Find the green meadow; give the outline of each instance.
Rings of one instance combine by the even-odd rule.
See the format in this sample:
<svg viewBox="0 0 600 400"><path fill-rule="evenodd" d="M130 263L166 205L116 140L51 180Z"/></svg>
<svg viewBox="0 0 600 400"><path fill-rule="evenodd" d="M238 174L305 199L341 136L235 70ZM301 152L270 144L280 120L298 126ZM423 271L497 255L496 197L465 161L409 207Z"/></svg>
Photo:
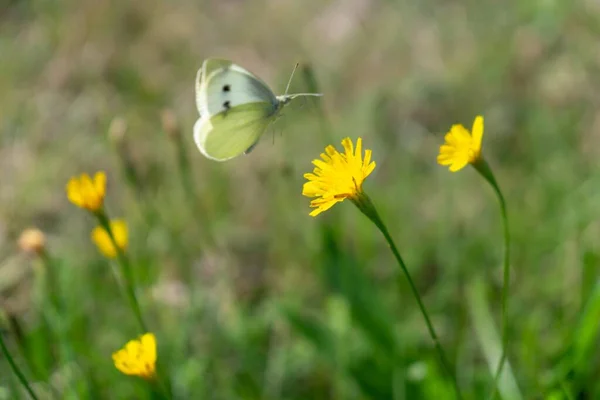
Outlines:
<svg viewBox="0 0 600 400"><path fill-rule="evenodd" d="M0 399L209 399L220 400L517 399L600 399L600 59L600 3L590 0L423 1L387 0L221 0L179 1L0 0L0 339ZM295 99L265 133L253 152L222 163L204 158L193 141L193 127L198 117L194 89L196 72L210 56L229 59L262 78L276 94L283 94L294 65L299 63L289 92L322 92L324 97ZM311 199L302 195L305 177L328 144L340 151L345 137L371 150L376 167L361 186L371 199L405 263L408 275L402 270L379 229L348 199L315 217L309 216ZM503 317L505 239L497 193L472 164L455 173L435 161L446 134L455 123L470 129L477 114L485 118L482 152L506 201L510 239L510 275L504 326ZM102 217L69 202L65 187L71 178L104 170L107 180L102 216L126 221L128 241L115 259L101 253L90 236ZM150 377L128 376L115 367L112 354L145 333L153 333L157 347L156 372ZM45 238L41 251L25 251L21 233L30 227L40 229ZM426 309L447 360L441 360L408 277ZM498 380L494 377L502 353L503 331L506 335L506 360ZM134 311L137 303L144 326Z"/></svg>

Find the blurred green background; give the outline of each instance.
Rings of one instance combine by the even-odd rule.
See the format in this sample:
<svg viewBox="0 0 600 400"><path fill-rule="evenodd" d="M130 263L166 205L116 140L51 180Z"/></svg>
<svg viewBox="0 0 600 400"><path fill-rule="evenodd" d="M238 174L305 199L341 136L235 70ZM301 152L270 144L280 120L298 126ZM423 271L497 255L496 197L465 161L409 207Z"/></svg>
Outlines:
<svg viewBox="0 0 600 400"><path fill-rule="evenodd" d="M499 350L502 243L501 221L493 192L471 167L453 175L435 162L445 132L456 122L469 127L477 113L485 116L484 152L507 198L513 243L508 365L499 390L504 399L600 399L600 353L598 347L600 248L600 177L597 166L600 153L600 3L593 0L454 1L334 0L94 1L0 0L0 329L20 365L43 396L74 399L134 399L151 397L145 381L120 374L112 365L111 354L139 332L110 270L110 262L101 256L88 237L95 220L67 202L64 187L71 175L108 171L108 214L127 219L140 301L158 342L161 373L169 377L177 399L454 399L409 286L397 286L398 269L380 233L347 201L316 218L309 217L309 200L301 195L303 176L326 145L361 136L378 166L364 185L385 220L415 280L454 368L465 399L483 399L488 395ZM203 158L193 142L192 127L198 116L193 96L196 71L208 56L228 58L257 74L281 95L295 62L302 63L292 83L292 91L319 90L323 98L294 101L251 154L221 164ZM21 230L34 225L46 232L52 271L19 252L16 242ZM160 124L165 109L173 110L190 165L191 193L180 168L181 153ZM0 398L24 398L4 359L0 358ZM49 296L63 304L59 313L48 311ZM43 289L49 275L55 278L50 291Z"/></svg>

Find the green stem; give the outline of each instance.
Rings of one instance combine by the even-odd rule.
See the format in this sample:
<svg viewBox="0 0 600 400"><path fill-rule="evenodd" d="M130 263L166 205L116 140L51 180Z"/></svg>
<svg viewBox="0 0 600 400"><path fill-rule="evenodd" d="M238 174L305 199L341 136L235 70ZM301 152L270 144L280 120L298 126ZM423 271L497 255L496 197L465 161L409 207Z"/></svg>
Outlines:
<svg viewBox="0 0 600 400"><path fill-rule="evenodd" d="M55 260L49 255L47 251L43 250L38 255L41 269L43 274L43 291L39 308L43 318L50 328L52 334L57 340L59 347L60 358L67 364L74 362L76 359L72 344L68 337L68 331L61 316L64 315L65 306L62 299L59 295L60 291L57 280L56 274L57 270ZM66 384L74 395L77 391L72 379L68 379ZM61 396L57 389L51 384L47 384L56 398L60 398Z"/></svg>
<svg viewBox="0 0 600 400"><path fill-rule="evenodd" d="M139 325L142 330L142 334L148 332L147 326L144 321L138 301L135 293L133 276L129 259L121 248L117 243L113 232L110 225L110 222L104 211L96 212L96 215L100 224L108 234L112 244L116 250L117 260L120 267L124 283L125 294L128 299L131 308Z"/></svg>
<svg viewBox="0 0 600 400"><path fill-rule="evenodd" d="M181 132L178 126L172 131L170 135L174 143L178 168L180 177L180 182L192 213L197 216L196 221L202 222L197 226L201 227L196 250L198 254L194 255L197 257L201 255L203 246L211 243L212 233L209 223L205 223L209 213L206 212L207 207L201 201L195 189L192 170L185 143L182 138ZM185 322L182 326L183 340L184 346L189 346L195 334L195 324L200 313L200 306L201 302L197 300L199 295L197 288L190 286L190 295L191 307L188 307L185 317ZM178 254L181 276L188 282L192 282L193 278L192 269L188 267L189 263L189 252L185 247L182 240L175 238L171 247L179 251L173 252Z"/></svg>
<svg viewBox="0 0 600 400"><path fill-rule="evenodd" d="M501 313L502 323L502 353L496 371L494 375L492 391L490 398L495 398L499 379L507 357L508 333L508 323L507 306L509 294L510 274L510 235L506 205L504 197L490 167L484 159L480 158L473 166L492 187L498 199L503 223L504 248L503 273L503 284L501 304L502 309Z"/></svg>
<svg viewBox="0 0 600 400"><path fill-rule="evenodd" d="M422 314L424 318L430 335L433 341L444 369L451 380L458 398L463 399L459 388L458 383L443 349L420 295L402 258L387 228L383 222L371 200L366 194L362 193L352 200L357 206L377 227L383 235L385 239L408 282ZM399 284L402 282L398 280Z"/></svg>
<svg viewBox="0 0 600 400"><path fill-rule="evenodd" d="M28 382L26 378L22 372L16 364L14 360L10 354L5 344L1 332L0 334L0 347L11 368L17 377L32 399L37 400L38 398L33 391Z"/></svg>
<svg viewBox="0 0 600 400"><path fill-rule="evenodd" d="M141 310L135 293L134 279L129 259L124 251L117 243L113 232L110 226L110 222L104 211L100 210L96 215L101 226L105 229L109 236L112 244L116 250L118 263L121 269L125 286L125 291L132 310L143 333L149 332L146 324L142 316ZM170 392L168 388L169 384L164 382L162 378L158 377L157 382L158 386L164 394L166 398L171 398Z"/></svg>

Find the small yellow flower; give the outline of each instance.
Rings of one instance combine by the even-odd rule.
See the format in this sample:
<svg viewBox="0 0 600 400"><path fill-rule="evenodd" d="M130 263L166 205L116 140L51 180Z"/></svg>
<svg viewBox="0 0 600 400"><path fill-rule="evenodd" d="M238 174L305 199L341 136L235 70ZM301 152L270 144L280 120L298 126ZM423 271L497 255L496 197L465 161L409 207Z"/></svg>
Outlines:
<svg viewBox="0 0 600 400"><path fill-rule="evenodd" d="M66 186L66 190L68 198L72 203L79 207L84 208L90 211L95 212L99 211L103 205L106 189L106 174L102 171L95 173L93 180L89 175L84 173L79 177L72 177Z"/></svg>
<svg viewBox="0 0 600 400"><path fill-rule="evenodd" d="M46 238L43 232L36 228L30 228L23 231L19 237L18 244L21 250L27 253L34 253L39 255L45 250L46 242Z"/></svg>
<svg viewBox="0 0 600 400"><path fill-rule="evenodd" d="M113 244L107 231L101 226L96 226L92 232L91 237L93 241L104 256L108 258L116 258L117 252ZM122 250L126 249L128 242L128 231L126 222L122 220L112 220L110 223L111 230L115 239L117 246Z"/></svg>
<svg viewBox="0 0 600 400"><path fill-rule="evenodd" d="M440 152L437 158L437 162L441 165L450 165L449 170L455 172L465 167L469 163L474 164L481 156L481 151L482 139L484 128L484 120L482 116L477 116L474 121L471 133L461 124L453 125L450 131L445 135L445 144L440 147Z"/></svg>
<svg viewBox="0 0 600 400"><path fill-rule="evenodd" d="M112 358L115 366L122 373L127 375L136 376L149 380L154 378L156 373L156 359L157 361L156 339L153 333L146 333L139 338L128 342L125 347L112 354Z"/></svg>
<svg viewBox="0 0 600 400"><path fill-rule="evenodd" d="M369 176L376 166L375 162L371 162L371 150L366 150L363 160L362 155L362 139L358 137L355 151L350 137L343 139L342 144L346 153L340 153L331 145L326 147L325 152L321 154L321 158L313 161L315 167L313 173L308 173L303 176L309 181L304 184L302 195L309 197L319 197L311 201L310 207L317 208L309 214L315 216L347 198L354 200L362 193L362 182Z"/></svg>

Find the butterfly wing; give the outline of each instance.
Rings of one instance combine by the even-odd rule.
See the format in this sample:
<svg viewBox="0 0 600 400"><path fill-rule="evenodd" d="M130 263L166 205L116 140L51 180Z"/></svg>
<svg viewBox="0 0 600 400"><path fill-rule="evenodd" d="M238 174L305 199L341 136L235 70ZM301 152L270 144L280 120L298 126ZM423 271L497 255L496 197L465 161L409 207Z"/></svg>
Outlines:
<svg viewBox="0 0 600 400"><path fill-rule="evenodd" d="M199 149L206 157L218 161L224 161L240 155L249 150L259 139L273 119L272 104L267 102L254 102L237 106L225 112L212 116L206 115L198 120L194 127L194 139Z"/></svg>
<svg viewBox="0 0 600 400"><path fill-rule="evenodd" d="M198 71L196 81L196 100L198 109L201 116L212 116L222 112L226 112L237 106L249 103L262 102L270 103L272 114L276 111L279 103L278 99L264 82L248 71L230 61L218 59L208 59L203 64L202 68Z"/></svg>
<svg viewBox="0 0 600 400"><path fill-rule="evenodd" d="M197 72L196 80L195 85L196 103L198 111L202 117L201 109L205 106L205 94L202 94L203 87L206 88L207 76L218 70L225 69L232 65L232 62L227 60L221 59L208 59L203 62L201 67Z"/></svg>

